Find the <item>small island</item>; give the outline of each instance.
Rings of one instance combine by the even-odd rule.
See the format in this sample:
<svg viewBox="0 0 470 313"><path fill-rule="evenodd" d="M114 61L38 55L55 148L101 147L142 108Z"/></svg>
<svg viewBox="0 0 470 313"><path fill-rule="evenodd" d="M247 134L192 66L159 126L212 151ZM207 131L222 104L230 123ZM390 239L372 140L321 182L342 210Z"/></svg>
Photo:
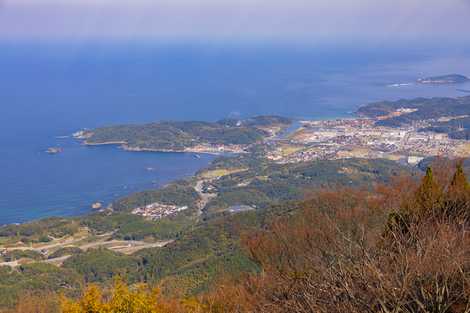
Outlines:
<svg viewBox="0 0 470 313"><path fill-rule="evenodd" d="M417 79L417 83L422 84L458 84L463 83L470 82L469 78L463 75L457 74L450 74L448 75L436 76L424 78Z"/></svg>
<svg viewBox="0 0 470 313"><path fill-rule="evenodd" d="M51 147L46 150L46 153L51 154L58 154L63 152L63 149L60 147Z"/></svg>
<svg viewBox="0 0 470 313"><path fill-rule="evenodd" d="M99 210L103 208L103 204L100 202L96 202L92 204L91 207L94 210Z"/></svg>

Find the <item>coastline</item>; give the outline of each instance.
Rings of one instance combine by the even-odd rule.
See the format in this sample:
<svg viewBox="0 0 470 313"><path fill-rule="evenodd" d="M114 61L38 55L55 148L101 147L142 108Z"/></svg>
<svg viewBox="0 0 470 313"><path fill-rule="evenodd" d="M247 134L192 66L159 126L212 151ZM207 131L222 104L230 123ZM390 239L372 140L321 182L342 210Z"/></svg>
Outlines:
<svg viewBox="0 0 470 313"><path fill-rule="evenodd" d="M358 158L374 159L379 158L398 160L410 163L416 163L420 160L431 155L463 153L470 150L470 144L454 140L438 134L420 131L421 124L425 125L424 120L412 127L377 126L372 122L401 117L399 116L417 111L416 109L395 108L391 105L389 114L382 116L374 116L373 106L381 102L360 105L357 111L346 117L339 116L327 119L291 119L291 123L286 127L250 144L232 144L239 141L226 141L223 145L220 140L207 141L197 137L191 141L186 140L181 142L161 141L146 141L129 137L101 136L101 138L119 139L111 141L93 141L94 130L82 130L73 134L73 139L85 146L116 146L123 151L134 152L145 152L187 154L203 154L215 156L230 155L239 155L249 153L256 149L248 150L256 144L264 145L266 159L279 164L284 164L310 161L320 158L335 160L337 159ZM130 145L129 141L155 147L164 146L176 147L173 149L140 147L136 145ZM196 172L209 168L213 160L184 177L194 178ZM360 112L363 107L372 106L372 112ZM108 203L112 203L124 195L120 195L110 199ZM410 99L406 105L412 107L414 99ZM463 144L460 150L456 149L455 143ZM426 142L433 142L433 147L429 146ZM177 179L170 178L169 183ZM133 190L129 195L139 191ZM82 216L89 215L86 211Z"/></svg>
<svg viewBox="0 0 470 313"><path fill-rule="evenodd" d="M119 180L121 174L117 174L118 180L110 182L108 178L104 178L104 188L96 182L96 189L90 192L80 193L80 189L76 192L62 195L62 201L42 206L38 208L28 204L31 209L31 214L26 210L7 216L5 220L0 219L0 227L12 225L22 225L50 218L79 219L97 213L91 207L94 202L101 202L106 207L118 200L139 192L150 190L158 190L176 181L192 177L199 171L208 167L216 155L223 155L223 153L202 153L197 157L192 153L184 151L148 151L156 153L137 157L121 157L125 153L133 151L120 147L122 143L110 142L103 144L84 144L74 138L70 137L70 141L75 143L66 153L50 163L61 162L70 163L71 157L77 162L81 162L74 157L78 154L81 158L89 156L93 159L99 154L98 164L101 164L103 159L111 160L115 155L117 162L116 166L120 168L128 162L134 162L128 166L129 170L116 172L129 172L129 179ZM86 152L86 146L97 148L95 152ZM95 166L98 170L89 174L100 176L100 169ZM146 168L151 166L157 168L162 167L162 171L156 169L151 171ZM109 171L113 166L102 164L106 167L102 171ZM175 154L172 156L159 156L158 153ZM69 203L66 196L74 199ZM86 180L87 185L93 178ZM108 185L110 190L105 191ZM73 184L75 188L78 184ZM136 152L135 156L140 155ZM91 161L87 160L84 164ZM95 179L99 181L103 179Z"/></svg>
<svg viewBox="0 0 470 313"><path fill-rule="evenodd" d="M128 145L127 141L115 141L93 142L89 140L89 130L84 129L76 132L69 136L70 140L83 147L95 147L106 146L115 147L122 151L131 152L143 152L182 155L180 156L175 156L176 160L182 158L193 164L193 158L196 165L185 165L176 163L175 167L180 167L185 174L180 175L176 173L168 175L165 170L162 175L158 174L155 178L150 178L144 187L139 180L140 188L136 188L128 189L129 183L124 181L116 194L116 187L110 193L103 196L98 195L84 201L86 203L75 204L72 210L72 213L68 213L68 209L63 210L59 209L53 214L39 214L30 216L25 214L16 216L19 218L11 218L1 223L0 227L8 225L21 224L25 224L53 217L63 218L76 217L80 218L95 213L90 208L92 203L99 201L105 203L102 205L107 206L123 197L129 196L135 193L147 190L157 190L173 182L183 179L195 177L196 173L210 167L214 158L222 156L234 156L249 153L243 150L249 145L216 145L211 149L210 145L199 144L183 149L160 149L136 147ZM145 159L158 160L158 155L156 158L150 156ZM154 182L162 180L162 183L157 186ZM141 168L148 168L145 164ZM173 157L164 157L167 160ZM202 158L203 161L195 161ZM64 202L64 206L67 206L67 202ZM189 171L183 169L188 167ZM182 156L187 154L187 158ZM69 154L64 157L68 158ZM63 204L58 204L58 207Z"/></svg>
<svg viewBox="0 0 470 313"><path fill-rule="evenodd" d="M127 142L121 141L114 141L98 143L92 143L86 141L86 140L82 142L82 143L87 146L96 146L113 145L123 145L127 144ZM75 138L78 140L83 140L80 138Z"/></svg>
<svg viewBox="0 0 470 313"><path fill-rule="evenodd" d="M121 149L125 151L132 152L146 152L169 153L184 153L203 154L207 154L211 155L218 156L226 154L233 154L246 153L246 151L241 151L227 150L217 151L200 149L196 149L188 148L183 150L165 149L144 148L138 147L133 147L128 145L127 142L113 142L91 143L83 140L82 144L86 146L117 146Z"/></svg>

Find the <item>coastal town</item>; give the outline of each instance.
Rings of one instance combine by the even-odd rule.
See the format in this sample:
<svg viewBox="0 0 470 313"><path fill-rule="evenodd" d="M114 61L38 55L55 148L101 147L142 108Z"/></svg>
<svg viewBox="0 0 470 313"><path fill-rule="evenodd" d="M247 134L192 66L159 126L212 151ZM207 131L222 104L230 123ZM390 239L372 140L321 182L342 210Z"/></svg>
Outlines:
<svg viewBox="0 0 470 313"><path fill-rule="evenodd" d="M421 121L405 127L387 127L374 125L378 119L364 118L355 118L353 119L345 119L310 121L301 121L301 126L284 140L272 142L269 146L267 158L279 163L288 163L303 162L318 159L329 160L349 158L384 158L412 164L416 164L424 158L431 156L466 157L470 152L470 142L463 140L452 139L446 134L420 130L427 126L427 121ZM391 114L395 116L412 112L411 110L401 109Z"/></svg>
<svg viewBox="0 0 470 313"><path fill-rule="evenodd" d="M248 145L237 145L235 150L231 145L215 144L201 144L190 147L201 153L208 151L217 152L224 152L247 153L251 151L264 151L257 156L279 164L287 164L307 162L316 160L363 159L386 159L396 161L402 164L415 165L427 157L436 156L441 156L454 158L465 157L470 154L470 141L450 138L447 133L441 133L425 131L433 122L467 118L467 116L451 116L441 117L437 120L417 120L412 123L397 127L380 126L378 122L412 113L418 110L411 108L399 108L386 114L375 117L364 117L322 120L310 120L294 121L290 126L283 129L272 129L263 141ZM194 187L201 199L197 205L201 214L209 200L217 197L217 193L212 184L222 177L245 171L247 168L220 168L215 170L203 171L199 174ZM132 213L153 221L168 217L172 217L183 211L189 207L155 202L151 204L133 209ZM253 210L254 206L242 205L228 206L226 211L233 213L242 211ZM249 182L240 182L236 187L245 187Z"/></svg>
<svg viewBox="0 0 470 313"><path fill-rule="evenodd" d="M157 220L166 217L170 217L175 215L180 212L188 209L188 206L182 206L170 205L159 203L153 203L143 207L139 207L132 210L132 214L141 216L147 219L152 220Z"/></svg>

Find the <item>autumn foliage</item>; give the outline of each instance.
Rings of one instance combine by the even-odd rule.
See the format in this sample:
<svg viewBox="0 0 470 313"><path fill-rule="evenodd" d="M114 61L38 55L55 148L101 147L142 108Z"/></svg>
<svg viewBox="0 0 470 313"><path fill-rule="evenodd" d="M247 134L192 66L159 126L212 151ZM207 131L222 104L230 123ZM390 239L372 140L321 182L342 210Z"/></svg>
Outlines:
<svg viewBox="0 0 470 313"><path fill-rule="evenodd" d="M172 313L176 312L197 313L202 312L202 305L197 301L191 299L179 300L174 300L162 297L158 289L150 289L143 285L139 285L132 288L126 285L119 279L117 279L112 289L108 295L104 295L101 289L95 285L90 285L79 300L71 300L66 298L62 298L60 307L62 313Z"/></svg>
<svg viewBox="0 0 470 313"><path fill-rule="evenodd" d="M375 192L346 189L320 192L304 204L299 213L277 219L264 230L248 236L245 240L249 253L260 265L263 271L258 275L252 275L235 285L225 284L219 285L212 295L211 303L219 303L217 312L314 312L435 313L447 313L470 312L470 191L460 163L455 169L438 163L434 174L430 168L420 182L409 178L401 178L387 186L379 186Z"/></svg>

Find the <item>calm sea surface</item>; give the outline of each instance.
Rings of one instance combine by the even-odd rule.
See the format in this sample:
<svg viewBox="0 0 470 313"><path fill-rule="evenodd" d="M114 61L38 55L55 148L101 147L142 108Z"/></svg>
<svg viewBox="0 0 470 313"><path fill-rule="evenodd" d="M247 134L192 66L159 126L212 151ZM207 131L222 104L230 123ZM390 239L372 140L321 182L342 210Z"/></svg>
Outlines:
<svg viewBox="0 0 470 313"><path fill-rule="evenodd" d="M0 224L21 222L41 217L77 215L88 212L92 203L98 201L108 202L136 191L158 187L175 179L188 176L209 163L214 158L206 155L199 159L190 154L164 153L137 153L125 152L115 147L84 147L70 138L62 138L80 129L120 123L137 123L161 120L215 120L226 117L247 117L260 114L278 114L298 118L325 118L349 116L358 106L371 101L426 96L464 96L470 85L448 86L423 86L412 84L394 88L391 84L410 83L423 76L456 73L470 75L470 49L463 47L442 49L399 47L369 47L353 49L347 47L253 46L142 45L135 43L124 45L81 44L69 45L3 43L0 49ZM65 152L57 155L47 155L44 150L52 146L62 146Z"/></svg>

